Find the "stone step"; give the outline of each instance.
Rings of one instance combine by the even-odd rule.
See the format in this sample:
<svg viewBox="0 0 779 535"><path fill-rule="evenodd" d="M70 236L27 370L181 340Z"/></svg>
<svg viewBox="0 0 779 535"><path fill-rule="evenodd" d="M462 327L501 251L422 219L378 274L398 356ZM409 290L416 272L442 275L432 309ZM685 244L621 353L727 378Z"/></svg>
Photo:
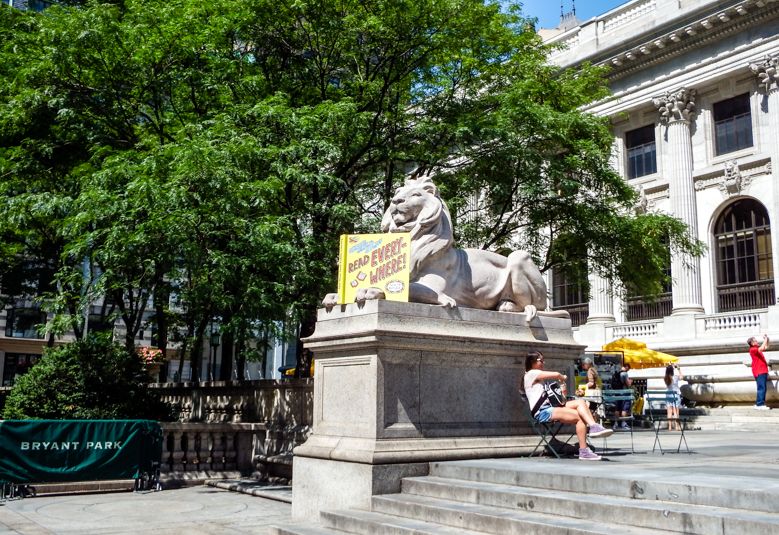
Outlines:
<svg viewBox="0 0 779 535"><path fill-rule="evenodd" d="M757 411L752 404L747 406L735 406L716 408L703 408L703 407L696 409L702 412L704 416L708 417L718 415L741 416L750 416L770 418L779 418L779 410L772 408L772 410L764 411Z"/></svg>
<svg viewBox="0 0 779 535"><path fill-rule="evenodd" d="M420 477L403 479L403 493L489 506L528 510L540 513L592 520L615 518L629 521L629 525L666 531L689 532L705 534L762 534L779 530L779 514L764 513L661 501L640 500L594 494L584 494L543 489L432 477Z"/></svg>
<svg viewBox="0 0 779 535"><path fill-rule="evenodd" d="M704 422L700 426L702 430L713 431L734 431L753 432L757 433L765 431L767 425L777 425L774 423L770 424L762 423L742 423L726 422L712 423L708 424Z"/></svg>
<svg viewBox="0 0 779 535"><path fill-rule="evenodd" d="M779 500L779 484L773 471L766 471L762 476L751 474L747 477L725 477L720 474L697 474L693 467L687 470L664 473L651 466L647 468L632 467L629 473L620 472L619 467L607 462L585 463L577 460L563 461L558 460L550 461L523 459L493 460L435 462L430 464L430 476L543 489L645 500L673 501L677 503L749 510L773 513Z"/></svg>
<svg viewBox="0 0 779 535"><path fill-rule="evenodd" d="M523 535L530 533L537 535L611 535L615 533L613 521L614 513L602 521L584 520L552 515L517 509L511 509L466 503L462 503L423 496L399 494L372 497L372 511L393 515L423 520L458 528L495 534L510 534ZM659 531L620 524L618 532L622 535L656 535Z"/></svg>
<svg viewBox="0 0 779 535"><path fill-rule="evenodd" d="M299 525L269 526L268 531L269 535L341 535L348 533L337 529L314 525L309 524L305 525Z"/></svg>
<svg viewBox="0 0 779 535"><path fill-rule="evenodd" d="M703 409L705 413L694 418L693 425L697 426L704 430L738 430L748 432L759 432L767 429L779 427L779 410L757 411L751 406L746 407L727 407L708 409Z"/></svg>
<svg viewBox="0 0 779 535"><path fill-rule="evenodd" d="M436 524L422 520L402 517L375 512L352 509L339 511L326 511L321 514L323 526L344 530L349 533L373 535L485 535L485 532L468 530L462 528Z"/></svg>

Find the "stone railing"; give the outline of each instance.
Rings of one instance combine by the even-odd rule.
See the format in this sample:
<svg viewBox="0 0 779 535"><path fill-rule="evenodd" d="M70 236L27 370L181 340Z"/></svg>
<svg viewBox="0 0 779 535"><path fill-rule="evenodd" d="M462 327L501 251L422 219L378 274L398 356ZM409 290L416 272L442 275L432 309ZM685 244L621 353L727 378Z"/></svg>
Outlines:
<svg viewBox="0 0 779 535"><path fill-rule="evenodd" d="M760 329L762 323L762 319L765 315L765 310L760 311L753 311L742 313L728 313L724 314L708 315L704 318L705 324L704 331L722 331L746 329L754 330L755 329Z"/></svg>
<svg viewBox="0 0 779 535"><path fill-rule="evenodd" d="M194 481L220 477L235 477L246 475L264 479L269 477L291 479L292 449L306 440L311 431L309 427L289 428L275 426L269 427L261 423L225 424L187 423L162 423L163 433L163 450L161 462L161 472L165 480Z"/></svg>
<svg viewBox="0 0 779 535"><path fill-rule="evenodd" d="M152 385L152 390L157 392L161 400L171 407L178 422L162 423L164 438L161 470L166 480L201 480L216 477L236 477L240 474L263 478L272 477L291 478L292 449L305 442L311 432L312 418L313 380L278 381L262 380L240 382L168 383Z"/></svg>
<svg viewBox="0 0 779 535"><path fill-rule="evenodd" d="M262 434L265 430L264 424L241 424L163 423L163 452L161 462L161 472L166 473L174 472L192 475L234 471L245 472L250 471L256 432Z"/></svg>
<svg viewBox="0 0 779 535"><path fill-rule="evenodd" d="M612 335L613 339L623 338L645 338L657 336L659 334L663 320L654 320L656 321L634 322L615 325L612 329L613 333Z"/></svg>
<svg viewBox="0 0 779 535"><path fill-rule="evenodd" d="M589 351L598 351L603 345L620 338L630 338L647 342L651 348L680 356L703 354L721 354L735 352L743 352L748 336L766 333L772 338L778 338L777 329L779 322L779 305L766 308L724 313L669 316L660 319L635 322L616 322L603 325L600 331L589 330L581 340L587 345ZM582 332L582 328L578 328L573 331L577 333Z"/></svg>
<svg viewBox="0 0 779 535"><path fill-rule="evenodd" d="M158 383L151 386L152 390L158 392L160 399L173 409L174 418L183 423L197 422L212 423L282 423L286 425L300 426L311 425L312 417L313 381L309 379L278 381L271 380L168 383Z"/></svg>
<svg viewBox="0 0 779 535"><path fill-rule="evenodd" d="M618 11L602 21L603 25L603 31L608 32L613 31L631 22L656 9L656 0L646 0L642 2L632 4L623 10Z"/></svg>

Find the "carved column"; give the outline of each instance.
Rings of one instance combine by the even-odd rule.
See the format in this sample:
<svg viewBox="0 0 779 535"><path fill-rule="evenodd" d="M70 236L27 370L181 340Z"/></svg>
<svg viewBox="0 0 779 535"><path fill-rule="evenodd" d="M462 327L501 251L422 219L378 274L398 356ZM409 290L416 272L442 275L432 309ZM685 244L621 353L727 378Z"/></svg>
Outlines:
<svg viewBox="0 0 779 535"><path fill-rule="evenodd" d="M184 432L177 430L173 432L173 448L171 456L172 458L172 471L181 471L185 468L183 462L185 457Z"/></svg>
<svg viewBox="0 0 779 535"><path fill-rule="evenodd" d="M614 322L615 318L613 310L613 297L611 291L611 286L607 280L595 273L591 272L588 274L590 288L589 311L587 323L605 323Z"/></svg>
<svg viewBox="0 0 779 535"><path fill-rule="evenodd" d="M762 109L767 111L767 119L770 126L769 130L772 136L771 145L768 151L771 155L771 161L773 176L773 207L771 211L772 235L772 248L773 252L772 265L775 282L779 273L779 228L776 227L779 220L779 56L770 56L757 63L753 63L748 66L758 78L759 91L765 96L767 107L761 106ZM779 303L779 293L775 292L777 296L776 302ZM761 122L764 116L760 114Z"/></svg>
<svg viewBox="0 0 779 535"><path fill-rule="evenodd" d="M670 191L670 198L673 215L679 218L687 225L692 236L698 238L697 213L693 175L693 164L691 130L691 124L695 117L695 91L683 88L652 100L661 115L661 121L667 127L667 142L669 147L667 168ZM702 303L699 259L688 255L674 254L672 258L673 300L673 315L703 313Z"/></svg>

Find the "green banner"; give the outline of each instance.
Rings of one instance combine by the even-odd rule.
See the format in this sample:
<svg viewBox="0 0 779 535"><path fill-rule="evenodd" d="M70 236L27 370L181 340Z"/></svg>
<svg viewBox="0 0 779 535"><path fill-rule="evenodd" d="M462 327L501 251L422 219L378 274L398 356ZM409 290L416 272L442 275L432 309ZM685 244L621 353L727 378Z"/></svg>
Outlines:
<svg viewBox="0 0 779 535"><path fill-rule="evenodd" d="M0 420L0 482L20 484L27 483L86 481L113 479L132 479L152 470L152 462L160 462L162 450L162 432L158 422L145 420Z"/></svg>

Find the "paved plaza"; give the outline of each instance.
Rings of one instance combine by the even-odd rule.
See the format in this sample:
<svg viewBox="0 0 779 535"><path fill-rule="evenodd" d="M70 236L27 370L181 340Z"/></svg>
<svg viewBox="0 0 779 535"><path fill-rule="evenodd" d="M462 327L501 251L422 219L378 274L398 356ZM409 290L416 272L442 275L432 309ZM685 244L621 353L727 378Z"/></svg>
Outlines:
<svg viewBox="0 0 779 535"><path fill-rule="evenodd" d="M7 501L0 508L0 533L17 533L25 535L54 534L114 534L146 532L165 534L266 534L271 525L290 524L291 505L284 502L206 486L199 486L158 492L89 494L50 496ZM649 453L655 435L646 429L634 433L637 454L630 454L630 435L618 432L604 443L610 453L605 461L621 473L658 477L672 476L682 480L689 478L700 481L725 482L733 488L750 488L750 478L771 479L776 485L763 489L771 499L779 498L779 429L762 432L715 431L690 431L686 434L693 453L667 454ZM556 460L544 458L534 461L540 463L566 463L576 470L584 462L573 459ZM663 448L675 447L678 434L663 434ZM597 449L605 446L602 439L594 442ZM512 460L503 459L496 464L504 464Z"/></svg>
<svg viewBox="0 0 779 535"><path fill-rule="evenodd" d="M162 534L266 534L271 524L289 523L291 507L288 503L206 486L198 486L157 492L134 493L130 492L51 496L9 501L0 507L0 534L18 533L25 535L64 534L136 534L140 532Z"/></svg>

